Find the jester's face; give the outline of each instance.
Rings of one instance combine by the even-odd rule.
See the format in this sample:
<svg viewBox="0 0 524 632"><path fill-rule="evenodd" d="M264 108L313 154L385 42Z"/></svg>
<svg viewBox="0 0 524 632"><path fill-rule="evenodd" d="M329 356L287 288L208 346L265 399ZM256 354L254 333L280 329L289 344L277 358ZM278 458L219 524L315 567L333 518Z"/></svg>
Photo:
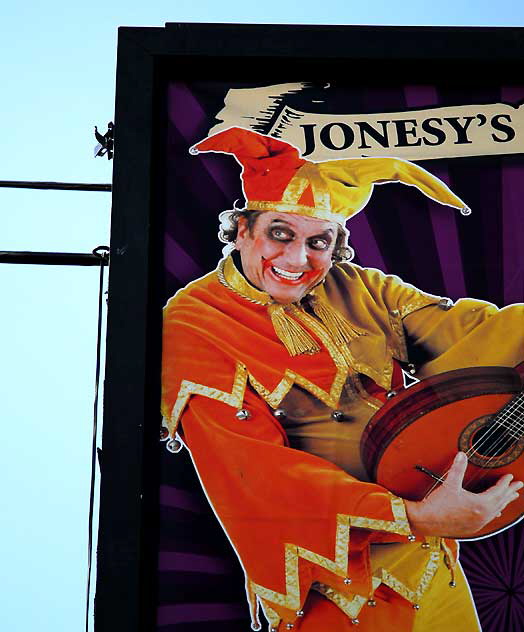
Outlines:
<svg viewBox="0 0 524 632"><path fill-rule="evenodd" d="M259 289L268 293L276 302L286 304L298 301L320 282L324 279L332 265L332 257L337 237L338 225L333 222L291 214L267 211L260 214L250 231L245 218L239 218L236 248L240 253L244 274L251 283Z"/></svg>

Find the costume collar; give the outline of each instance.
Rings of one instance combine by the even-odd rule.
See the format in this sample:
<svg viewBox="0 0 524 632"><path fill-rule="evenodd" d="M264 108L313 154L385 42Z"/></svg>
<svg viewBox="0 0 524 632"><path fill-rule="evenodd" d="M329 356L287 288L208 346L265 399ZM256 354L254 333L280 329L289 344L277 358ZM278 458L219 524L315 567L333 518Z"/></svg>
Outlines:
<svg viewBox="0 0 524 632"><path fill-rule="evenodd" d="M220 261L218 267L218 275L220 282L235 293L252 302L266 306L276 303L268 293L258 289L250 283L236 266L233 256L230 255ZM324 281L322 280L311 291L307 296L314 296L318 287L323 285Z"/></svg>
<svg viewBox="0 0 524 632"><path fill-rule="evenodd" d="M220 261L218 268L218 276L221 283L237 294L250 301L262 305L267 306L275 302L267 292L259 290L249 283L239 270L236 267L231 255Z"/></svg>
<svg viewBox="0 0 524 632"><path fill-rule="evenodd" d="M384 337L370 336L368 331L357 328L332 306L322 292L314 291L308 295L308 302L314 314L314 318L297 304L282 305L274 302L268 293L259 290L249 283L236 266L233 258L229 255L218 264L218 279L228 289L247 300L266 308L277 336L292 356L317 353L322 350L318 341L326 348L339 369L343 371L343 366L350 367L356 372L364 373L385 388L390 388L392 367L391 356L386 353ZM355 351L363 345L367 352L360 351L356 359L351 349L355 340L360 340ZM380 358L377 369L363 359L367 356ZM312 332L318 340L314 339Z"/></svg>
<svg viewBox="0 0 524 632"><path fill-rule="evenodd" d="M292 356L320 352L320 347L308 330L313 325L309 318L309 326L302 322L307 316L298 304L283 305L275 302L268 293L259 290L250 284L236 267L233 258L230 256L220 262L218 269L218 278L226 287L249 301L266 307L277 335ZM326 302L312 292L309 296L309 303L315 315L326 328L326 332L335 344L343 348L350 343L356 337L367 334L357 329Z"/></svg>

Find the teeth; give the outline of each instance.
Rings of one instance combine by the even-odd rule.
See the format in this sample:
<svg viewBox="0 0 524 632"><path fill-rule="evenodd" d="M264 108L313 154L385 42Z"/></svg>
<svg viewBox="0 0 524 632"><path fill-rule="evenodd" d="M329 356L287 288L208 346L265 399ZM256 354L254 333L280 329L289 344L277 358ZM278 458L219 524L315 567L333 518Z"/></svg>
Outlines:
<svg viewBox="0 0 524 632"><path fill-rule="evenodd" d="M297 280L301 278L303 274L303 272L298 272L294 273L289 271L278 268L279 267L272 266L272 269L277 275L289 280Z"/></svg>

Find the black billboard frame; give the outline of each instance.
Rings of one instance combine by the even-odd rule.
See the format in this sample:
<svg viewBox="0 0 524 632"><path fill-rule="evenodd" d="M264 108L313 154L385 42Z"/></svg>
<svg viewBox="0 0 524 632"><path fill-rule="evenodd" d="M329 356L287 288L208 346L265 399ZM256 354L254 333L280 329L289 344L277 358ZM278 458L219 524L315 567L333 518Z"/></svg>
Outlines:
<svg viewBox="0 0 524 632"><path fill-rule="evenodd" d="M161 340L161 298L159 274L162 263L162 218L155 215L154 171L159 168L155 115L162 84L168 74L179 73L180 77L207 75L226 63L240 76L250 73L262 78L267 70L275 78L275 59L285 66L286 80L307 68L309 75L347 73L364 76L371 71L389 72L400 66L419 74L421 70L459 80L460 72L473 72L493 66L509 77L524 64L524 28L325 26L214 24L175 23L161 28L123 27L119 28L115 120L115 151L109 292L107 354L105 384L95 624L96 632L153 630L155 625L156 566L156 539L158 496L157 458L160 447L158 437Z"/></svg>

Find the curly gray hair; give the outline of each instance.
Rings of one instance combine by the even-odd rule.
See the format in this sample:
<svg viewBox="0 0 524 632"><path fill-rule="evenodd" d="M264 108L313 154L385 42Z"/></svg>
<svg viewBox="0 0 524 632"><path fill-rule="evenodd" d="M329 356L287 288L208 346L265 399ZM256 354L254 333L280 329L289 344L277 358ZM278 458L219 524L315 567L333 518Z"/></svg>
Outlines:
<svg viewBox="0 0 524 632"><path fill-rule="evenodd" d="M236 208L222 212L219 216L220 224L218 235L221 242L232 246L237 238L238 230L238 222L241 217L246 219L248 229L251 234L261 211L252 211L244 209ZM337 236L332 256L333 263L338 263L352 260L354 256L354 250L348 244L349 231L341 225L337 225Z"/></svg>

